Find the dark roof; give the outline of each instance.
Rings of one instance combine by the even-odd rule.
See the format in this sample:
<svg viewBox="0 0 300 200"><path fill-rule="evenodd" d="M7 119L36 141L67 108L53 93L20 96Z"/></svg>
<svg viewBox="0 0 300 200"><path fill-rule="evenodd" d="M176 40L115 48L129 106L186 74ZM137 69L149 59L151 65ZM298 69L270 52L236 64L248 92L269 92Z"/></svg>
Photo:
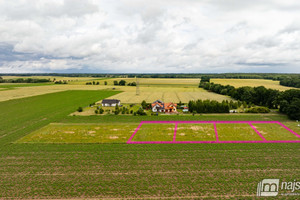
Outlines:
<svg viewBox="0 0 300 200"><path fill-rule="evenodd" d="M110 104L119 103L120 101L121 100L113 99L106 99L102 100L102 103L107 104L105 103Z"/></svg>
<svg viewBox="0 0 300 200"><path fill-rule="evenodd" d="M155 102L160 103L164 103L160 100L157 100L152 103L157 103Z"/></svg>

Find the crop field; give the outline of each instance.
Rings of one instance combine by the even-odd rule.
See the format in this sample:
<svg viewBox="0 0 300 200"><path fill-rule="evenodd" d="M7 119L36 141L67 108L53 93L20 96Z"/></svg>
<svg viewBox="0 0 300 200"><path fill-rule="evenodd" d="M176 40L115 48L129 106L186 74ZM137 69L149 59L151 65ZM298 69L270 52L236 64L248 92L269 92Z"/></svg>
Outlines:
<svg viewBox="0 0 300 200"><path fill-rule="evenodd" d="M217 84L228 85L230 85L236 87L236 88L245 86L249 86L254 87L263 86L267 88L281 90L279 91L284 91L293 88L279 85L279 81L268 80L258 79L212 79L209 81Z"/></svg>
<svg viewBox="0 0 300 200"><path fill-rule="evenodd" d="M45 126L51 122L58 120L64 117L78 108L78 106L87 106L88 104L97 100L105 98L117 93L119 93L115 91L63 91L65 92L60 92L36 96L32 97L1 102L0 105L1 114L0 115L0 137L1 141L7 141L11 138L17 138L23 135L27 135L32 131L39 127Z"/></svg>
<svg viewBox="0 0 300 200"><path fill-rule="evenodd" d="M221 95L215 93L209 92L201 88L175 88L177 87L172 88L162 87L164 88L150 87L140 87L140 95L138 96L136 95L135 88L134 89L133 87L134 91L126 91L122 93L113 96L112 98L119 99L122 101L120 102L129 103L141 103L144 99L147 103L151 103L156 100L159 99L166 102L174 102L178 103L180 101L184 103L186 103L190 100L196 100L201 99L206 100L204 99L216 100L220 102L224 100L231 100L233 99L227 96Z"/></svg>

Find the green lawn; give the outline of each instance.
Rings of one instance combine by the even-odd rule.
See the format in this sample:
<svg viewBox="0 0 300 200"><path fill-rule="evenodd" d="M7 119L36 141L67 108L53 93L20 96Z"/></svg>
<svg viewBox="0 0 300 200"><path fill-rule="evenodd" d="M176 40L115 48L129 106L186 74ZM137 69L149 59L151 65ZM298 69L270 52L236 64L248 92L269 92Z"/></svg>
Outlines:
<svg viewBox="0 0 300 200"><path fill-rule="evenodd" d="M220 141L255 141L262 140L262 138L248 125L250 124L216 124L218 135Z"/></svg>
<svg viewBox="0 0 300 200"><path fill-rule="evenodd" d="M185 124L179 123L177 129L176 137L176 141L216 141L215 133L213 124Z"/></svg>

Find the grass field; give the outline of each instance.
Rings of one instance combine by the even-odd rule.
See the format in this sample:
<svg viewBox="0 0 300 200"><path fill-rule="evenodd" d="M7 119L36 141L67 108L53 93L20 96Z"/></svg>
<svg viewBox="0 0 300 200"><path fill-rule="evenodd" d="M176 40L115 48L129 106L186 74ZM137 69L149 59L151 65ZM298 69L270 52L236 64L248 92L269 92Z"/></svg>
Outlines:
<svg viewBox="0 0 300 200"><path fill-rule="evenodd" d="M173 140L174 130L174 125L176 124L143 124L136 135L133 139L133 141L171 141Z"/></svg>
<svg viewBox="0 0 300 200"><path fill-rule="evenodd" d="M295 89L293 88L279 85L279 81L268 80L260 79L211 79L210 82L223 85L230 85L236 87L236 88L245 86L249 86L254 87L263 86L267 88L281 90L279 91L284 91L290 89Z"/></svg>
<svg viewBox="0 0 300 200"><path fill-rule="evenodd" d="M138 123L98 123L94 124L90 123L83 123L79 124L69 123L56 123L48 125L38 130L33 132L18 140L17 143L126 143L131 138L131 142L135 142L182 141L196 142L207 141L263 141L264 137L267 141L287 141L294 140L300 141L300 138L295 135L278 124L274 123L253 123L255 128L263 137L263 139L248 123L217 123L216 125L217 134L212 123L177 123L176 133L175 130L175 123L171 122L172 123L144 123L139 125ZM216 139L216 134L219 136Z"/></svg>
<svg viewBox="0 0 300 200"><path fill-rule="evenodd" d="M213 124L178 124L176 136L176 141L214 141L216 140L214 128Z"/></svg>
<svg viewBox="0 0 300 200"><path fill-rule="evenodd" d="M117 93L113 91L64 91L66 92L61 92L42 95L28 98L5 101L0 103L0 108L1 112L0 119L0 135L1 141L11 141L12 138L17 138L21 136L29 133L37 128L48 124L51 122L61 119L78 108L78 106L87 106L88 104L97 100L105 98Z"/></svg>
<svg viewBox="0 0 300 200"><path fill-rule="evenodd" d="M255 128L259 130L259 131L263 136L266 140L300 140L299 138L292 134L287 130L281 126L277 124L253 124ZM300 134L299 130L297 128L298 132L296 133ZM294 127L293 127L294 129L296 128Z"/></svg>
<svg viewBox="0 0 300 200"><path fill-rule="evenodd" d="M262 140L256 132L247 124L219 124L215 125L217 126L219 138L220 141L258 141Z"/></svg>
<svg viewBox="0 0 300 200"><path fill-rule="evenodd" d="M68 124L54 123L56 124L51 124L29 134L17 141L19 143L125 143L134 131L138 124L103 124Z"/></svg>

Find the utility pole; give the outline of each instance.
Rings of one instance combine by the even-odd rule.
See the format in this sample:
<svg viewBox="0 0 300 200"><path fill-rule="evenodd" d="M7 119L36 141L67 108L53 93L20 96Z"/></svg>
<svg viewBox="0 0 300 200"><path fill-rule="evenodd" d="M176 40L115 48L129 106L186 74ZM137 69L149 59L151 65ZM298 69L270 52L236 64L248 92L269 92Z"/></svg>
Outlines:
<svg viewBox="0 0 300 200"><path fill-rule="evenodd" d="M136 95L139 96L140 94L139 85L139 81L136 75Z"/></svg>

